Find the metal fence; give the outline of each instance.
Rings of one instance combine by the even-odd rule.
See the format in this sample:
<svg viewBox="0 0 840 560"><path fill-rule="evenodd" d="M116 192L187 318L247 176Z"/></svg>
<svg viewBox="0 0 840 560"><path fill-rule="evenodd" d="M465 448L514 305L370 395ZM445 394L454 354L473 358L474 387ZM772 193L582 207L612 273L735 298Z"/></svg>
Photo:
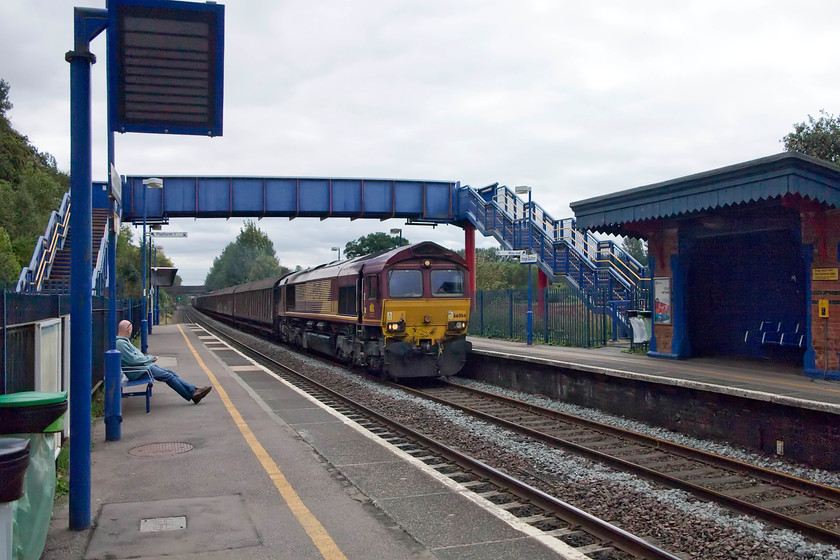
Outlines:
<svg viewBox="0 0 840 560"><path fill-rule="evenodd" d="M39 323L51 319L63 319L62 325L69 325L70 295L24 294L4 291L0 300L0 394L5 394L35 389L36 351L35 339ZM91 328L92 342L92 385L104 379L104 354L108 347L107 335L108 301L106 297L93 296L92 301L92 324L80 328ZM132 300L116 300L117 321L127 318L135 325L135 332L139 332L141 316L140 304ZM62 337L61 347L57 350L60 355L70 354L66 345L67 337ZM59 367L70 367L64 360L59 360ZM64 376L61 370L58 374Z"/></svg>
<svg viewBox="0 0 840 560"><path fill-rule="evenodd" d="M533 334L535 341L558 345L584 347L596 347L606 345L608 338L613 338L613 308L604 304L608 299L607 289L591 294L581 294L566 286L545 289L542 293L534 291L532 295ZM476 293L476 307L470 319L469 334L482 337L527 340L528 290L505 290L501 291L480 291Z"/></svg>

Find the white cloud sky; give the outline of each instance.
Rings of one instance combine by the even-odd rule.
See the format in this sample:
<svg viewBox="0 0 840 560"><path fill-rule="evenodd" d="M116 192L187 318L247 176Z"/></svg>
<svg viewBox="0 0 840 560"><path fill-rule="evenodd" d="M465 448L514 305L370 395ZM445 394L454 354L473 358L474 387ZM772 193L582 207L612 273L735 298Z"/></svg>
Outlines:
<svg viewBox="0 0 840 560"><path fill-rule="evenodd" d="M434 0L406 3L381 0L297 2L274 0L226 1L224 137L214 138L129 134L116 137L116 167L125 175L228 175L396 178L456 181L477 187L492 183L532 185L534 200L555 218L571 217L568 203L781 152L780 138L823 107L831 113L840 88L840 74L834 71L838 4L814 1L709 0L704 2L539 0L508 2ZM11 83L12 124L38 148L55 156L62 170L70 170L69 66L63 56L73 46L73 5L104 9L104 1L4 0L0 3L0 77ZM332 247L373 232L401 226L401 222L371 220L263 219L258 225L271 236L282 264L310 266L332 259ZM161 241L187 285L201 283L214 257L236 236L243 220L173 220L168 230L189 231L189 238ZM94 179L106 178L105 80L105 36L91 43L99 62L93 66ZM428 239L456 248L464 247L462 230L448 226L435 228L404 227L404 235L412 241ZM493 239L478 239L479 246L495 246Z"/></svg>

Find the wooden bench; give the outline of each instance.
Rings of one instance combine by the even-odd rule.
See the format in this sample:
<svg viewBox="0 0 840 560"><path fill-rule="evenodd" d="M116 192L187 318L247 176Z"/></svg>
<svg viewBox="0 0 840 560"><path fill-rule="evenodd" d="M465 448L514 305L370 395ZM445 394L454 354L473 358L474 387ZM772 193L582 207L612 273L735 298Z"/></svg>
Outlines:
<svg viewBox="0 0 840 560"><path fill-rule="evenodd" d="M798 322L794 324L786 324L780 321L761 321L757 330L749 330L745 332L744 342L748 342L752 341L761 344L770 344L784 346L804 347L806 340L805 333Z"/></svg>
<svg viewBox="0 0 840 560"><path fill-rule="evenodd" d="M150 372L144 366L121 366L122 375L121 390L122 397L125 398L132 396L145 396L146 400L146 413L150 413L150 401L152 394L152 390L154 383L154 379ZM126 372L133 373L142 372L141 376L133 381L126 376ZM140 391L134 388L142 388Z"/></svg>

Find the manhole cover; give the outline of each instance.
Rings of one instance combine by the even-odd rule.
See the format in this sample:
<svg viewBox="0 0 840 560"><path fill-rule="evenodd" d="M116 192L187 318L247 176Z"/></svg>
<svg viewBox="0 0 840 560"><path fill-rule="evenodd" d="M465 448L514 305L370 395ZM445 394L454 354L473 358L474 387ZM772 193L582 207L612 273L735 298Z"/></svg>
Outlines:
<svg viewBox="0 0 840 560"><path fill-rule="evenodd" d="M193 449L193 445L183 442L155 442L157 443L146 444L130 449L129 454L136 456L157 456L174 455L187 452Z"/></svg>

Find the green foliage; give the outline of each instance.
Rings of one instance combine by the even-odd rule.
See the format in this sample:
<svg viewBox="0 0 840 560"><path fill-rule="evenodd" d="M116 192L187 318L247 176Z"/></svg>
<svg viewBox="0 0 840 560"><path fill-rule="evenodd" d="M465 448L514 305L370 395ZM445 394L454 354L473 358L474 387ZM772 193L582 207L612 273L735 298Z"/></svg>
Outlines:
<svg viewBox="0 0 840 560"><path fill-rule="evenodd" d="M69 187L69 176L57 170L55 160L51 155L40 152L28 142L27 138L13 129L6 114L12 107L9 95L10 85L0 78L0 223L8 235L10 248L0 249L1 274L0 281L6 282L12 262L29 263L39 236L43 234L51 212L58 209L62 197Z"/></svg>
<svg viewBox="0 0 840 560"><path fill-rule="evenodd" d="M516 290L527 289L528 283L528 267L520 264L517 258L499 256L497 248L476 248L476 289L480 291L486 290L490 291L515 289ZM532 273L532 282L536 285L537 274ZM458 254L462 257L466 256L464 250L459 250Z"/></svg>
<svg viewBox="0 0 840 560"><path fill-rule="evenodd" d="M138 298L142 296L142 251L139 243L142 232L138 236L138 244L134 245L134 233L130 225L122 225L117 241L116 263L118 283L118 293L121 297L130 298ZM174 264L164 253L162 248L155 247L157 254L157 267L170 267ZM171 307L172 303L171 297L161 290L160 303L161 307ZM147 245L147 267L151 267L154 263L154 254ZM181 282L180 277L176 275L174 284L178 286ZM150 282L150 273L147 268L147 282Z"/></svg>
<svg viewBox="0 0 840 560"><path fill-rule="evenodd" d="M282 274L290 271L285 267L280 266L273 244L266 234L259 229L253 221L247 220L243 226L235 242L228 244L222 252L214 261L212 266L205 279L205 285L209 291Z"/></svg>
<svg viewBox="0 0 840 560"><path fill-rule="evenodd" d="M388 250L402 246L408 245L409 241L404 236L400 245L400 236L392 236L383 232L377 232L358 238L357 240L346 243L344 250L344 254L347 259L378 252Z"/></svg>
<svg viewBox="0 0 840 560"><path fill-rule="evenodd" d="M794 124L794 131L781 138L786 151L795 151L830 162L836 165L840 165L840 117L835 116L821 109L819 119L808 114L808 122Z"/></svg>
<svg viewBox="0 0 840 560"><path fill-rule="evenodd" d="M648 266L648 259L647 246L642 240L635 238L625 237L622 244L622 248L637 261L644 266Z"/></svg>
<svg viewBox="0 0 840 560"><path fill-rule="evenodd" d="M22 268L13 250L9 235L4 227L0 226L0 289L4 289L11 290L17 282Z"/></svg>

